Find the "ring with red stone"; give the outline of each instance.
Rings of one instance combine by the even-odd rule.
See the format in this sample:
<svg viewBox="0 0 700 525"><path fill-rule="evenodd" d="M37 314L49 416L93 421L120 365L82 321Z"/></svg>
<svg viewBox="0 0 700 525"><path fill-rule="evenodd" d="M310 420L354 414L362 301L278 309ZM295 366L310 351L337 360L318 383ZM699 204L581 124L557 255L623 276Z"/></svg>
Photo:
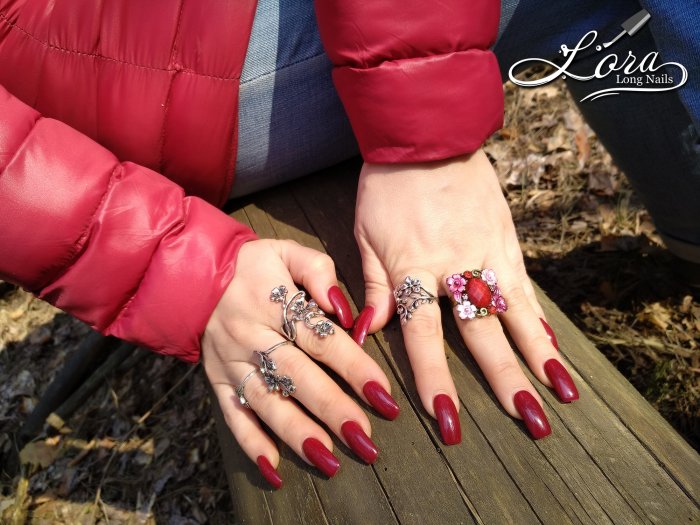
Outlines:
<svg viewBox="0 0 700 525"><path fill-rule="evenodd" d="M446 278L446 284L449 291L456 304L456 309L461 320L469 320L507 311L507 304L498 286L495 272L490 269L476 269L458 274L454 274Z"/></svg>

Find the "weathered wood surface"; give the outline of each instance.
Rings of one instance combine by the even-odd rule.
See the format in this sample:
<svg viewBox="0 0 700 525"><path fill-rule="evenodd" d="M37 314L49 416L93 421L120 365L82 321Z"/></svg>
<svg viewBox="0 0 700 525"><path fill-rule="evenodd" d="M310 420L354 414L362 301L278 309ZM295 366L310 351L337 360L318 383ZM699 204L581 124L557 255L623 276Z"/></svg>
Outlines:
<svg viewBox="0 0 700 525"><path fill-rule="evenodd" d="M312 524L345 523L370 524L547 523L558 524L645 523L684 524L700 522L700 457L637 392L539 289L538 294L580 391L581 400L569 405L560 403L553 393L530 376L542 397L554 433L540 442L531 440L521 423L510 418L501 408L460 338L448 309L443 308L446 350L461 401L460 416L463 438L461 446L443 447L436 423L423 410L404 351L399 324L394 320L383 332L367 339L365 349L388 374L393 394L403 410L396 422L385 421L366 406L380 454L375 466L363 466L336 437L336 451L342 465L336 477L328 481L280 443L282 459L279 469L286 485L279 491L268 490L255 465L242 453L225 426L216 403L214 409L237 523ZM247 201L234 203L234 217L251 225L263 237L290 238L330 254L336 262L339 279L355 306L363 304L364 292L360 260L352 233L358 163L349 163L324 173L257 195Z"/></svg>

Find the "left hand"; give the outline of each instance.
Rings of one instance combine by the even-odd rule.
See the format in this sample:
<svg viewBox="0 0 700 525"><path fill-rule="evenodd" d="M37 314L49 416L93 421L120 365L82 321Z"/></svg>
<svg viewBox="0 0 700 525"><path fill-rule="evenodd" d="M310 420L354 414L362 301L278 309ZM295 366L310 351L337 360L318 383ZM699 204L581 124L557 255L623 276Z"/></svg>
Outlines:
<svg viewBox="0 0 700 525"><path fill-rule="evenodd" d="M499 287L508 304L508 312L470 320L460 319L455 308L455 319L465 342L506 411L514 417L523 419L534 438L541 438L551 433L540 396L522 371L503 331L504 324L536 377L547 386L554 387L563 401L578 399L578 393L555 347L555 340L545 327L544 314L526 272L513 221L495 173L484 153L479 151L470 156L432 163L405 165L364 165L360 176L356 211L355 234L362 258L366 288L365 309L356 325L355 336L360 344L367 332L374 332L384 327L396 310L393 290L408 276L420 279L424 288L435 296L449 294L445 278L468 270L490 268L496 272ZM405 344L422 402L427 412L438 419L443 439L447 444L458 443L461 437L457 414L459 399L449 371L444 351L441 321L438 302L420 305L409 321L402 325Z"/></svg>

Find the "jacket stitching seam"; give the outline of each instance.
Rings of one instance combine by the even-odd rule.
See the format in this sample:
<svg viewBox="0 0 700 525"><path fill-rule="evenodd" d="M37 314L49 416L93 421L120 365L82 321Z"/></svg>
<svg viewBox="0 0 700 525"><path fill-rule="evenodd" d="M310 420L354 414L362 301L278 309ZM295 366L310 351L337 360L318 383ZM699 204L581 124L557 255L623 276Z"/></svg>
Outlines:
<svg viewBox="0 0 700 525"><path fill-rule="evenodd" d="M170 77L164 108L160 142L160 150L158 166L161 173L164 173L165 152L167 133L167 121L172 98L172 93L177 71ZM170 51L169 66L173 64L176 55L178 42L182 20L182 14L184 7L184 0L181 0L180 7L178 14L178 20Z"/></svg>
<svg viewBox="0 0 700 525"><path fill-rule="evenodd" d="M40 39L20 26L10 21L4 13L0 12L0 20L11 29L19 32L48 49L90 58L95 59L152 71L168 72L175 71L180 73L214 79L224 81L238 81L241 75L230 77L213 75L202 73L189 69L162 68L144 65L122 60L112 57L65 48L51 44Z"/></svg>
<svg viewBox="0 0 700 525"><path fill-rule="evenodd" d="M442 53L436 53L424 55L402 57L382 59L375 62L368 63L364 62L359 62L355 64L350 63L334 64L335 69L347 69L357 71L369 71L383 68L390 64L395 64L402 65L413 61L430 62L437 58L444 58L471 52L480 52L484 54L494 54L490 48L470 47L471 48L459 48L446 51ZM481 54L476 56L482 56Z"/></svg>
<svg viewBox="0 0 700 525"><path fill-rule="evenodd" d="M265 72L253 77L241 81L240 84L243 85L259 79L276 73L284 70L290 67L321 57L325 55L325 52L321 52L312 56L303 58L278 68L272 71Z"/></svg>

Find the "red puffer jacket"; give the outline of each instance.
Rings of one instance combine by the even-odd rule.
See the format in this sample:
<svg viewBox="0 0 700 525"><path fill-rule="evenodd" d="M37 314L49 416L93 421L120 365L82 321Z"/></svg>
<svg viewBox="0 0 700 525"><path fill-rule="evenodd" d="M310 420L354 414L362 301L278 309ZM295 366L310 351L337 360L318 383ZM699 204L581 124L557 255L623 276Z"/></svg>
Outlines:
<svg viewBox="0 0 700 525"><path fill-rule="evenodd" d="M236 153L238 84L255 8L255 0L151 0L147 2L101 1L0 0L0 278L19 284L99 330L190 361L198 360L200 338L209 316L233 276L237 250L255 234L215 208L229 196ZM495 0L447 0L434 4L410 0L318 0L316 5L322 37L336 68L333 76L367 161L402 162L438 159L471 152L500 125L502 114L501 80L495 60L489 49L497 30L499 2Z"/></svg>

